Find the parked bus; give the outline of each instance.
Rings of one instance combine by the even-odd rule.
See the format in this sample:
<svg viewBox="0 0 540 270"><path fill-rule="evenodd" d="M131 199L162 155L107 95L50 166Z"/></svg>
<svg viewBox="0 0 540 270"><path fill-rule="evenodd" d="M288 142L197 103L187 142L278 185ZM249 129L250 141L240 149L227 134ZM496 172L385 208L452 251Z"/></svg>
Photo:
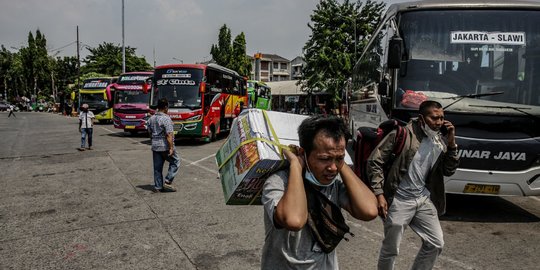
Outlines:
<svg viewBox="0 0 540 270"><path fill-rule="evenodd" d="M120 75L116 83L112 84L107 87L107 91L114 94L113 98L114 102L113 107L113 124L115 128L122 129L127 132L134 134L139 131L146 131L146 122L150 116L149 99L150 95L147 91L143 91L143 85L149 77L153 76L153 72L128 72Z"/></svg>
<svg viewBox="0 0 540 270"><path fill-rule="evenodd" d="M375 93L370 99L361 100L351 105L352 127L375 125L389 116L404 123L417 116L418 105L425 99L436 100L443 105L446 118L456 126L458 151L461 160L458 170L453 176L445 178L447 192L486 195L516 195L523 196L540 195L540 3L527 1L485 1L458 0L454 1L425 1L402 3L391 5L355 66L353 86L356 90ZM380 76L371 76L380 72Z"/></svg>
<svg viewBox="0 0 540 270"><path fill-rule="evenodd" d="M266 110L271 110L271 88L265 83L261 81L252 80L248 80L247 83L248 95L248 99L249 107L261 109Z"/></svg>
<svg viewBox="0 0 540 270"><path fill-rule="evenodd" d="M168 113L174 122L175 138L183 137L202 138L208 141L214 141L217 134L230 130L232 121L240 112L242 108L247 106L247 98L246 79L240 76L237 72L215 64L172 64L155 67L150 98L150 106L157 106L158 99L167 98L169 102L169 108Z"/></svg>
<svg viewBox="0 0 540 270"><path fill-rule="evenodd" d="M93 112L97 120L101 123L106 122L111 122L113 115L112 109L113 105L112 94L107 92L107 86L108 86L116 81L116 78L111 77L107 78L95 78L87 79L83 81L83 85L79 92L79 106L83 104L89 104L89 110Z"/></svg>

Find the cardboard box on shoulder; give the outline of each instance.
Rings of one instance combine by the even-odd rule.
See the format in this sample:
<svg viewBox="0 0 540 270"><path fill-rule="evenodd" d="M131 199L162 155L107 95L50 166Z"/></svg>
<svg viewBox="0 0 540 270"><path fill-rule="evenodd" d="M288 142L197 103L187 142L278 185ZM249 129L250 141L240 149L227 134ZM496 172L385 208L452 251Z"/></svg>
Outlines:
<svg viewBox="0 0 540 270"><path fill-rule="evenodd" d="M246 109L233 121L230 134L216 154L216 160L218 167L226 204L233 205L242 205L261 204L261 191L265 180L268 175L287 166L288 162L282 157L279 144L284 145L294 144L299 145L298 140L297 128L308 116L255 109Z"/></svg>

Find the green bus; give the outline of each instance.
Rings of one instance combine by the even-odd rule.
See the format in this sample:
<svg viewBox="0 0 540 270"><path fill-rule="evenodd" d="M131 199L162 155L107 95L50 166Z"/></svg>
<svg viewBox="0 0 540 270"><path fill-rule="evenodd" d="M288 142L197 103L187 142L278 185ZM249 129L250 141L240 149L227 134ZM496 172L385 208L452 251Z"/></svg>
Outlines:
<svg viewBox="0 0 540 270"><path fill-rule="evenodd" d="M247 81L248 91L248 102L250 108L254 108L266 110L271 110L271 88L261 81L249 80Z"/></svg>

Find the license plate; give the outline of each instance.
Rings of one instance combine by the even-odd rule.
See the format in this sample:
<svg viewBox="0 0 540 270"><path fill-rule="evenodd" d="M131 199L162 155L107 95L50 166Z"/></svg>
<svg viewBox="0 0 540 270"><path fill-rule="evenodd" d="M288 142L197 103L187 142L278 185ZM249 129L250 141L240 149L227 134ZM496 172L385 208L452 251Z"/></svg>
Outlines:
<svg viewBox="0 0 540 270"><path fill-rule="evenodd" d="M135 129L135 126L133 125L127 125L126 124L125 129Z"/></svg>
<svg viewBox="0 0 540 270"><path fill-rule="evenodd" d="M492 194L499 194L500 189L500 185L491 185L471 184L466 184L464 188L463 193L473 193Z"/></svg>

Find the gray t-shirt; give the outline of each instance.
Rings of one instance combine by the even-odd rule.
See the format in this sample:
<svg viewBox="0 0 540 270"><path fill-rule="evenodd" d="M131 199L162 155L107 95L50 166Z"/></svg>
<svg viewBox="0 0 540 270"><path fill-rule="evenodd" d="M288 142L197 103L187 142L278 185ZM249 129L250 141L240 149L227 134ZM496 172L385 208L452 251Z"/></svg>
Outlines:
<svg viewBox="0 0 540 270"><path fill-rule="evenodd" d="M273 220L275 208L282 197L287 186L288 180L288 170L283 170L275 173L268 177L263 186L262 201L264 208L265 241L262 253L261 269L323 269L339 269L337 258L335 250L328 254L324 253L312 235L311 231L307 225L301 230L296 232L276 227ZM349 205L349 198L347 194L346 188L340 178L334 184L329 187L322 188L321 192L326 195L329 199L341 207L344 208Z"/></svg>
<svg viewBox="0 0 540 270"><path fill-rule="evenodd" d="M150 118L147 123L148 131L150 132L152 140L152 148L151 146L152 151L162 152L163 151L168 151L167 133L174 133L174 125L171 119L168 115L161 112L155 112L157 113Z"/></svg>

